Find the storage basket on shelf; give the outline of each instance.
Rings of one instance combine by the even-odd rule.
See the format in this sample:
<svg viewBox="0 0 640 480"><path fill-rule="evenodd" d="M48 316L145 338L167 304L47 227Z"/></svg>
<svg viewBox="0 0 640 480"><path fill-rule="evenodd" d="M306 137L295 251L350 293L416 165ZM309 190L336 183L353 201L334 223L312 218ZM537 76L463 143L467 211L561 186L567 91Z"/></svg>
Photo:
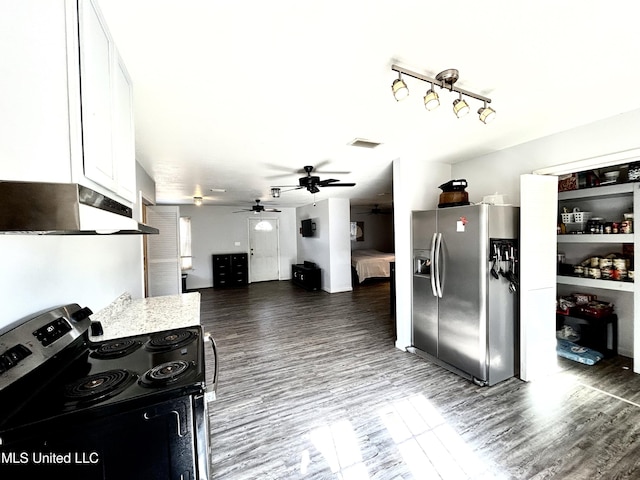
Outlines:
<svg viewBox="0 0 640 480"><path fill-rule="evenodd" d="M575 222L579 223L583 223L588 221L592 216L592 212L587 212L575 211L573 212L574 220Z"/></svg>

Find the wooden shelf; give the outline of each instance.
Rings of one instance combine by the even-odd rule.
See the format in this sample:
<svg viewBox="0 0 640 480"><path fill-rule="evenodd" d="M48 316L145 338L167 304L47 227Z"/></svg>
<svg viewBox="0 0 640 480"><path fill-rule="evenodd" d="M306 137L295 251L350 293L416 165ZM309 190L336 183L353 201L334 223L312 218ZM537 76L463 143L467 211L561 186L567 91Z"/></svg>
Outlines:
<svg viewBox="0 0 640 480"><path fill-rule="evenodd" d="M604 280L581 277L567 276L559 276L557 278L557 284L581 286L584 287L604 289L617 291L630 292L634 291L634 282L629 282L610 280Z"/></svg>
<svg viewBox="0 0 640 480"><path fill-rule="evenodd" d="M617 243L615 244L624 243L634 243L634 234L565 234L563 235L558 235L557 239L558 243Z"/></svg>

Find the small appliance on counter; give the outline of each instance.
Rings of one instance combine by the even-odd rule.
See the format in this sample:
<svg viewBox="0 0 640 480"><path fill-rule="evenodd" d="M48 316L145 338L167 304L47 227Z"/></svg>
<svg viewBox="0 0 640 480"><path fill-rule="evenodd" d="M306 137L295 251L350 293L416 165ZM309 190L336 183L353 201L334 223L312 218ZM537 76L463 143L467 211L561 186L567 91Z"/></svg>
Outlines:
<svg viewBox="0 0 640 480"><path fill-rule="evenodd" d="M465 190L467 183L466 179L454 179L442 184L438 187L443 190L439 197L439 201L438 208L442 208L469 205L468 194Z"/></svg>
<svg viewBox="0 0 640 480"><path fill-rule="evenodd" d="M3 415L0 419L0 471L11 478L45 478L54 476L67 479L129 479L154 478L203 480L209 478L209 428L208 401L215 393L218 365L215 343L198 325L92 343L88 338L88 330L97 328L90 318L91 310L70 304L37 315L0 334L0 402L3 406ZM205 377L205 341L211 344L216 365L212 383L207 385Z"/></svg>

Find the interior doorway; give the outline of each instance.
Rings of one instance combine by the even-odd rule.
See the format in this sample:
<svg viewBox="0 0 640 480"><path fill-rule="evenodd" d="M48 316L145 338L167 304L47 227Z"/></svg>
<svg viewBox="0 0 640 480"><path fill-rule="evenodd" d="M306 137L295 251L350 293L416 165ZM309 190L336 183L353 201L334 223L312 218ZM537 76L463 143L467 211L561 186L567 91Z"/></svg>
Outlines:
<svg viewBox="0 0 640 480"><path fill-rule="evenodd" d="M279 266L280 262L279 251L279 237L278 233L279 227L277 219L261 218L248 218L249 238L249 279L251 283L264 281L279 280Z"/></svg>

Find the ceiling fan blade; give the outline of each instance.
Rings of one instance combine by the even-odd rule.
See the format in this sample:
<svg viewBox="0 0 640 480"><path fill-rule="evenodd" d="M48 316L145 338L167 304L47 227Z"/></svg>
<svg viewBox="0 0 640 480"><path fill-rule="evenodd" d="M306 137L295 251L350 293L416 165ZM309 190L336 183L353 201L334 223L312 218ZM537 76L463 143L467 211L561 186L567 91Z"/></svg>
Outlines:
<svg viewBox="0 0 640 480"><path fill-rule="evenodd" d="M283 188L298 189L302 188L301 186L297 185L277 185L269 187L272 188Z"/></svg>
<svg viewBox="0 0 640 480"><path fill-rule="evenodd" d="M334 174L339 175L350 174L350 171L336 171L322 170L324 166L331 164L331 160L324 160L314 165L313 172L318 175L325 174ZM298 173L306 173L305 169L301 169Z"/></svg>
<svg viewBox="0 0 640 480"><path fill-rule="evenodd" d="M352 187L356 185L355 183L329 183L331 184L322 185L325 187Z"/></svg>
<svg viewBox="0 0 640 480"><path fill-rule="evenodd" d="M279 213L282 211L278 209L266 209L262 211L267 212L274 212Z"/></svg>
<svg viewBox="0 0 640 480"><path fill-rule="evenodd" d="M340 181L336 179L325 179L327 180L322 180L318 182L318 185L322 186L326 186L331 183L336 183Z"/></svg>

